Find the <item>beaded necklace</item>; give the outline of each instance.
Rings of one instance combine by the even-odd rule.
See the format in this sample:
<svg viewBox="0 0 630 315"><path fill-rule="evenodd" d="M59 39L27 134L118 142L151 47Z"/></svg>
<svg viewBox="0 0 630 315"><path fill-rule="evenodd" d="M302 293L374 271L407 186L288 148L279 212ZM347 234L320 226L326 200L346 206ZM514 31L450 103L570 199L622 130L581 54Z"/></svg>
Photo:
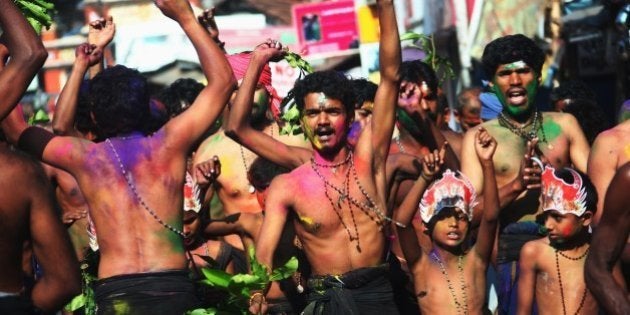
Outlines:
<svg viewBox="0 0 630 315"><path fill-rule="evenodd" d="M113 145L109 138L107 137L106 142L110 147L119 165L122 174L125 179L128 186L134 195L137 200L143 207L156 221L169 230L173 232L183 238L186 237L184 233L164 221L150 208L148 206L143 199L139 194L132 180L131 175L126 169L117 151Z"/></svg>
<svg viewBox="0 0 630 315"><path fill-rule="evenodd" d="M542 138L542 142L547 143L548 150L553 150L554 147L547 140L545 131L542 122L542 115L539 111L535 111L534 116L532 122L526 124L522 126L517 126L506 116L504 112L501 112L498 117L498 121L501 126L506 128L512 132L526 141L531 141L537 137L537 132L539 128L541 130ZM529 131L525 131L525 127L529 126L531 124L531 127Z"/></svg>
<svg viewBox="0 0 630 315"><path fill-rule="evenodd" d="M385 221L394 221L385 215L360 183L354 164L352 156L352 150L343 162L329 165L318 163L311 156L311 166L316 175L324 182L325 194L338 217L348 234L350 241L357 241L357 251L361 252L359 236L354 213L353 206L356 207L364 213L382 229ZM334 164L336 168L347 163L351 164L346 172L342 189L329 182L326 177L320 172L319 167L325 167L332 168ZM347 204L349 208L355 231L354 237L346 223L343 221L341 213L343 203ZM361 202L350 195L350 172L352 172L353 178L362 195L366 198L366 202ZM329 187L337 192L339 196L336 203L327 191ZM398 222L394 222L398 225L401 226Z"/></svg>
<svg viewBox="0 0 630 315"><path fill-rule="evenodd" d="M463 298L463 304L458 300L452 283L448 275L445 265L435 251L431 252L431 256L439 265L441 272L444 276L446 280L448 289L452 297L457 309L457 313L468 314L468 306L467 299L468 301L465 279L464 281L463 259L463 255L458 255L458 261L457 266L459 274L460 286L462 292Z"/></svg>
<svg viewBox="0 0 630 315"><path fill-rule="evenodd" d="M567 259L574 261L578 261L586 257L590 249L590 245L581 256L576 257L572 257L568 256L560 251L556 247L555 252L555 257L557 273L561 296L563 313L565 315L567 314L565 300L564 295L564 291L561 276L559 262L559 255ZM587 291L586 284L578 307L576 310L575 315L579 314L579 313L583 306L585 301Z"/></svg>
<svg viewBox="0 0 630 315"><path fill-rule="evenodd" d="M249 174L249 168L247 164L243 147L240 143L239 145L240 151L243 165L246 172L246 175ZM249 184L248 192L251 194L255 193L256 190L254 186L250 183ZM270 135L273 139L273 124L271 124L270 127Z"/></svg>
<svg viewBox="0 0 630 315"><path fill-rule="evenodd" d="M396 144L398 148L401 153L405 154L407 153L405 149L400 140L400 136L398 134L394 139Z"/></svg>

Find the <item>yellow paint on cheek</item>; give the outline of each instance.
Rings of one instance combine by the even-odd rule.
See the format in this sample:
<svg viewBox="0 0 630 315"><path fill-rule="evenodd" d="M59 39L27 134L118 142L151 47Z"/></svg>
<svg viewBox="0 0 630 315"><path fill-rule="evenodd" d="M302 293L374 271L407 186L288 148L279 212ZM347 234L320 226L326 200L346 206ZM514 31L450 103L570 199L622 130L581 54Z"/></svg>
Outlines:
<svg viewBox="0 0 630 315"><path fill-rule="evenodd" d="M627 159L630 159L630 144L627 144L624 148L624 152Z"/></svg>
<svg viewBox="0 0 630 315"><path fill-rule="evenodd" d="M303 129L308 140L309 139L311 142L313 147L318 149L321 148L321 144L318 139L314 136L314 133L312 129L308 126L307 122L303 119L302 122Z"/></svg>

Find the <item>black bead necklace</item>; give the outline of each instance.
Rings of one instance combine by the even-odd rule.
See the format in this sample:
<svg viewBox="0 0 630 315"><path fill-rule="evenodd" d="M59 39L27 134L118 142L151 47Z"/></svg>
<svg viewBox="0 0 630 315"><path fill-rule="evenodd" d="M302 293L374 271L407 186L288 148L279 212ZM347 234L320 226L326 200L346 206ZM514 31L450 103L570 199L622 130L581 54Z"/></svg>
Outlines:
<svg viewBox="0 0 630 315"><path fill-rule="evenodd" d="M463 262L463 255L458 255L458 261L457 266L459 274L460 286L462 293L463 299L463 303L458 300L452 283L449 277L447 272L446 267L438 255L434 250L431 254L432 259L437 262L440 268L441 272L444 276L447 282L447 286L455 304L458 314L468 314L468 301L466 285L464 277Z"/></svg>
<svg viewBox="0 0 630 315"><path fill-rule="evenodd" d="M572 257L568 256L560 251L556 247L555 252L555 257L557 273L561 296L563 312L564 315L567 315L565 299L564 296L564 291L562 282L560 269L559 262L559 255L567 259L574 261L578 261L586 257L591 247L588 247L583 254L577 257ZM576 310L575 315L578 315L582 308L584 304L586 296L587 291L586 284L578 307Z"/></svg>

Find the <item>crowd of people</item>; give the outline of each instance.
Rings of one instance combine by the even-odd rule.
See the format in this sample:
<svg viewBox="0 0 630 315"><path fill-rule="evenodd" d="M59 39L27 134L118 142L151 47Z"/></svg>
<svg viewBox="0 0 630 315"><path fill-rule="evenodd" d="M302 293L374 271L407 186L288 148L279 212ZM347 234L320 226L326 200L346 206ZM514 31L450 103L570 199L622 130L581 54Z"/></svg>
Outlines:
<svg viewBox="0 0 630 315"><path fill-rule="evenodd" d="M0 201L0 314L45 314L59 312L78 294L94 301L74 314L179 314L224 304L228 293L204 285L208 268L243 275L262 265L267 273L296 257L299 265L293 274L248 292L244 312L261 314L630 314L630 302L626 285L630 253L627 242L630 231L630 118L604 129L593 92L573 82L553 93L555 112L540 112L535 101L546 56L533 40L519 34L496 38L485 47L482 62L488 86L463 89L452 107L447 105L435 70L421 60L403 61L393 0L378 0L380 81L379 85L335 71L315 71L296 81L291 93L303 135L283 134L282 101L272 85L269 63L281 60L288 52L280 41L267 39L250 51L227 56L210 10L196 18L187 0L154 1L164 15L178 23L195 48L207 84L183 78L153 96L143 74L122 65L103 67L103 53L117 32L112 16L89 24L88 42L77 47L73 68L55 106L50 128L29 125L18 103L48 56L42 43L12 0L0 0L0 115L3 138L0 147ZM495 114L484 113L489 97L499 109ZM496 292L498 307L490 307L490 292ZM94 280L86 281L87 267L95 268ZM452 116L459 128L450 128Z"/></svg>

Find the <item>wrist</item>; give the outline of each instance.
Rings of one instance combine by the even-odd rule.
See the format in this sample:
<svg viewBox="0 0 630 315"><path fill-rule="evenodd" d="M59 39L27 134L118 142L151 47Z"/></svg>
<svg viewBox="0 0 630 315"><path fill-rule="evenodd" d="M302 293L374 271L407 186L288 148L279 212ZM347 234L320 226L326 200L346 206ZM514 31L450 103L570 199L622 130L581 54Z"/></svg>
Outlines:
<svg viewBox="0 0 630 315"><path fill-rule="evenodd" d="M421 178L428 184L433 180L433 176L426 175L424 171L421 171L420 174L420 178Z"/></svg>
<svg viewBox="0 0 630 315"><path fill-rule="evenodd" d="M262 291L253 291L250 293L249 306L251 306L255 303L260 304L266 303L266 299L265 296Z"/></svg>

